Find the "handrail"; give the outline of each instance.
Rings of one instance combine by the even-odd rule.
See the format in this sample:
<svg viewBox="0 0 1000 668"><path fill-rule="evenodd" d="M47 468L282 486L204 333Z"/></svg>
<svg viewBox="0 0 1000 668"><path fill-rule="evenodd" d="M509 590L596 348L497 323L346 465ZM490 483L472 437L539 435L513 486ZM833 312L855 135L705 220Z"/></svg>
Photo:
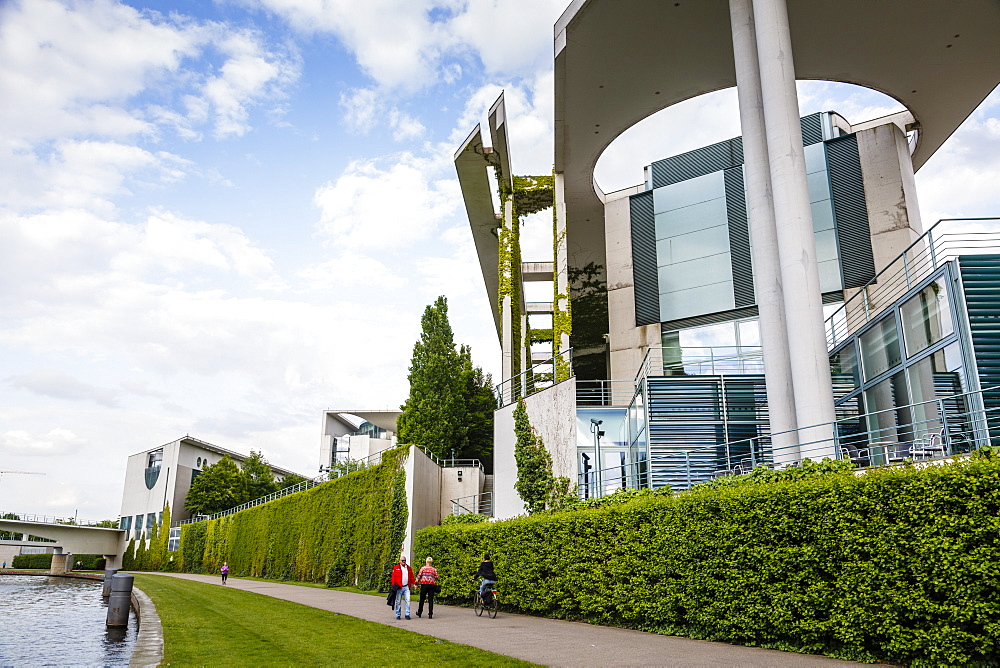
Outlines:
<svg viewBox="0 0 1000 668"><path fill-rule="evenodd" d="M855 291L844 303L825 320L825 326L828 348L834 348L852 333L885 311L886 307L936 271L963 250L974 252L1000 246L1000 231L946 231L949 223L999 221L999 217L982 217L978 218L945 218L939 220L883 268L866 284ZM989 244L981 248L975 244Z"/></svg>
<svg viewBox="0 0 1000 668"><path fill-rule="evenodd" d="M516 375L503 381L495 386L495 393L497 401L497 408L501 408L530 395L566 380L573 376L572 349L567 349L544 361L538 363Z"/></svg>
<svg viewBox="0 0 1000 668"><path fill-rule="evenodd" d="M83 520L72 517L64 517L19 513L3 512L0 515L0 520L30 522L42 524L47 524L69 526L75 526L95 528L110 528L117 529L117 527L103 527L98 525L109 520ZM8 514L18 515L17 519L1 517Z"/></svg>
<svg viewBox="0 0 1000 668"><path fill-rule="evenodd" d="M647 376L662 375L668 370L688 373L688 367L697 367L697 372L691 375L710 375L763 373L763 352L761 346L732 345L731 346L653 346L648 348L635 377L636 382ZM677 353L678 360L666 360L665 352ZM702 369L706 363L709 367L708 374ZM715 351L735 351L728 354ZM694 354L684 357L688 351ZM703 351L701 358L696 354Z"/></svg>
<svg viewBox="0 0 1000 668"><path fill-rule="evenodd" d="M494 516L493 501L493 492L481 492L481 493L470 495L449 500L452 505L452 515L477 514L484 514L490 517ZM484 500L487 503L486 512L482 512Z"/></svg>

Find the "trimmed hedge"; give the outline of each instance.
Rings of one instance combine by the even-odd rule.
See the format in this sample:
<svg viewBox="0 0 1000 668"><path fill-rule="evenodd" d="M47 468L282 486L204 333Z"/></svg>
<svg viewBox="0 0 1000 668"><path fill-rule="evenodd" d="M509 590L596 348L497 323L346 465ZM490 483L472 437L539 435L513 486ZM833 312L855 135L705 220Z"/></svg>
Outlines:
<svg viewBox="0 0 1000 668"><path fill-rule="evenodd" d="M11 568L16 569L50 569L53 555L50 553L46 554L29 554L15 555L12 561Z"/></svg>
<svg viewBox="0 0 1000 668"><path fill-rule="evenodd" d="M386 571L398 558L406 527L405 473L401 470L410 446L401 446L383 454L381 464L349 474L305 491L295 493L218 519L183 525L179 548L180 570L188 572L218 572L223 562L228 561L231 575L326 583L330 586L355 585L364 589L388 588Z"/></svg>
<svg viewBox="0 0 1000 668"><path fill-rule="evenodd" d="M857 476L850 472L835 472L813 478L698 489L673 497L642 496L629 503L596 509L538 515L494 523L429 527L417 533L414 557L434 556L446 599L467 599L470 578L485 551L494 559L504 603L526 612L711 640L814 653L862 661L893 661L915 666L1000 664L1000 460L987 454L954 465L876 469Z"/></svg>

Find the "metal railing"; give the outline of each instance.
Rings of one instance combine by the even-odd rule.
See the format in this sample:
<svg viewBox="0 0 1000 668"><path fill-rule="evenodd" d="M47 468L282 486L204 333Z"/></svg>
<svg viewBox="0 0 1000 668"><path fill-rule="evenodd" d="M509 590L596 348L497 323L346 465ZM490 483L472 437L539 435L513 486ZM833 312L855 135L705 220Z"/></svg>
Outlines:
<svg viewBox="0 0 1000 668"><path fill-rule="evenodd" d="M498 384L495 389L498 408L502 408L534 393L548 388L573 376L572 357L572 348L533 366L527 370Z"/></svg>
<svg viewBox="0 0 1000 668"><path fill-rule="evenodd" d="M828 317L825 324L828 348L832 348L880 314L913 287L928 277L944 264L962 254L981 254L985 251L1000 252L1000 217L983 218L940 219L864 286L854 291L836 311ZM986 229L988 221L994 223L994 229ZM983 229L974 229L977 225Z"/></svg>
<svg viewBox="0 0 1000 668"><path fill-rule="evenodd" d="M650 347L636 375L637 380L650 376L691 375L735 375L760 374L764 372L762 350L760 346L710 346L702 347L682 346Z"/></svg>
<svg viewBox="0 0 1000 668"><path fill-rule="evenodd" d="M578 474L577 489L578 496L583 499L603 497L611 494L621 489L641 489L650 487L649 468L647 461L637 461Z"/></svg>
<svg viewBox="0 0 1000 668"><path fill-rule="evenodd" d="M220 512L206 515L199 515L186 520L171 522L174 527L197 522L216 519L269 502L288 495L313 488L318 485L358 471L373 467L381 463L382 454L399 446L393 446L357 460L346 460L337 462L314 479L305 481ZM476 459L441 459L422 446L413 445L431 459L434 463L443 468L453 467L484 468L480 460Z"/></svg>
<svg viewBox="0 0 1000 668"><path fill-rule="evenodd" d="M493 503L493 492L482 492L482 493L451 499L452 511L452 515L481 514L490 517L494 516Z"/></svg>
<svg viewBox="0 0 1000 668"><path fill-rule="evenodd" d="M628 406L635 394L635 382L628 380L578 380L576 390L576 403L578 407Z"/></svg>
<svg viewBox="0 0 1000 668"><path fill-rule="evenodd" d="M58 525L75 526L98 528L113 528L117 529L117 527L110 527L98 526L108 520L95 521L97 520L84 520L76 518L72 516L52 516L21 513L15 513L1 512L0 519L9 519L9 521L19 521ZM17 519L11 518L4 518L3 515L17 515Z"/></svg>
<svg viewBox="0 0 1000 668"><path fill-rule="evenodd" d="M783 468L799 466L806 458L816 461L826 458L847 460L862 468L899 464L908 461L940 460L967 453L1000 440L1000 408L980 409L983 393L999 390L1000 385L980 391L961 393L883 410L851 415L833 422L804 428L697 448L664 451L651 448L647 473L636 470L631 473L608 475L607 480L634 481L637 486L670 484L676 489L688 489L693 485L723 476L747 474L760 467ZM775 439L782 434L794 434L794 445L776 446ZM606 494L605 471L620 472L623 466L602 470L600 491ZM622 486L616 482L611 486L616 489Z"/></svg>

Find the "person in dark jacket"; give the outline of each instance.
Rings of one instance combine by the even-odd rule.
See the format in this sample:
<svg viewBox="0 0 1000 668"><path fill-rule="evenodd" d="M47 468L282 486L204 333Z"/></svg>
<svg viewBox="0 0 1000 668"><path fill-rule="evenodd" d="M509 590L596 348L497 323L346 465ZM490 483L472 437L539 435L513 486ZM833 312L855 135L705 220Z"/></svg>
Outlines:
<svg viewBox="0 0 1000 668"><path fill-rule="evenodd" d="M483 596L484 600L488 600L487 595L484 593L496 583L496 577L493 564L488 554L484 554L483 559L477 571L473 577L477 577L481 578L479 590L481 596Z"/></svg>

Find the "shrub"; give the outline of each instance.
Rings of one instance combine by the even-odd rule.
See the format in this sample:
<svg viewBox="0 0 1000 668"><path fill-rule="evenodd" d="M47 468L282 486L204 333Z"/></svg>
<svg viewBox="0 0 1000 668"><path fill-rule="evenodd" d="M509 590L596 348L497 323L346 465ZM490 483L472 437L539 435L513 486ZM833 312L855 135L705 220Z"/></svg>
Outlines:
<svg viewBox="0 0 1000 668"><path fill-rule="evenodd" d="M51 569L52 554L23 554L23 555L14 555L11 566L14 569Z"/></svg>
<svg viewBox="0 0 1000 668"><path fill-rule="evenodd" d="M461 524L475 524L485 522L489 519L486 515L473 513L459 514L451 514L443 518L442 525Z"/></svg>
<svg viewBox="0 0 1000 668"><path fill-rule="evenodd" d="M468 579L485 551L493 557L506 605L531 613L721 641L823 654L861 661L891 661L913 666L1000 664L1000 584L995 565L1000 549L1000 459L983 457L952 465L872 470L861 476L836 471L787 480L703 488L671 497L646 495L625 503L594 509L541 514L494 523L429 527L417 533L414 553L432 555L441 574L442 596L453 599L467 595Z"/></svg>

